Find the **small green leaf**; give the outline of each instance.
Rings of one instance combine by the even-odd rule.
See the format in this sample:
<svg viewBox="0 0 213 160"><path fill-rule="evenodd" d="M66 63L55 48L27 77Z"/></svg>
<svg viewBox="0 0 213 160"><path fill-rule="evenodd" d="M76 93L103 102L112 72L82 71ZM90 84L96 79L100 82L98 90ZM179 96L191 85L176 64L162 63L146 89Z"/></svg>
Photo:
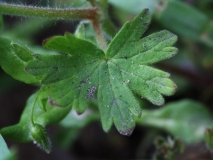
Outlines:
<svg viewBox="0 0 213 160"><path fill-rule="evenodd" d="M22 81L26 83L38 83L38 82L37 78L24 71L24 68L27 62L33 59L31 51L27 48L17 43L14 43L7 39L3 38L0 37L0 64L3 70L10 75L15 79Z"/></svg>
<svg viewBox="0 0 213 160"><path fill-rule="evenodd" d="M51 146L49 137L48 137L46 132L43 126L42 126L38 124L35 124L31 126L30 130L30 134L32 138L37 145L43 149L48 153L50 153L51 149L50 148Z"/></svg>
<svg viewBox="0 0 213 160"><path fill-rule="evenodd" d="M95 45L87 41L77 38L71 34L65 34L64 37L60 36L56 36L44 41L44 47L50 49L56 50L65 54L51 55L34 55L34 60L27 63L26 71L35 76L42 76L41 83L44 87L52 105L64 107L72 105L78 113L83 113L92 100L96 100L97 97L103 129L107 132L114 123L119 132L124 135L130 135L135 127L134 116L141 117L141 109L139 103L135 98L133 92L147 99L154 104L159 105L164 105L164 99L162 95L173 95L177 87L169 78L169 74L154 68L146 66L171 57L177 53L177 48L171 47L176 41L178 37L167 31L161 31L141 39L141 37L149 25L151 18L148 9L145 9L131 22L126 23L111 42L106 52L106 54Z"/></svg>
<svg viewBox="0 0 213 160"><path fill-rule="evenodd" d="M186 99L186 100L179 101L170 103L159 109L150 111L151 110L143 110L142 118L137 120L141 125L148 126L156 127L160 129L163 129L167 131L176 137L180 137L184 142L189 143L197 142L203 140L204 136L204 133L207 127L210 127L213 121L212 117L206 107L198 102Z"/></svg>
<svg viewBox="0 0 213 160"><path fill-rule="evenodd" d="M76 29L75 34L74 34L76 38L83 39L85 39L85 28L84 24L85 26L84 22L80 22L82 23L79 23Z"/></svg>
<svg viewBox="0 0 213 160"><path fill-rule="evenodd" d="M0 160L15 160L16 158L15 152L11 152L8 148L7 145L4 140L2 136L1 135L0 133Z"/></svg>
<svg viewBox="0 0 213 160"><path fill-rule="evenodd" d="M31 120L32 105L36 96L37 96L37 92L36 94L33 94L28 100L25 108L21 116L19 123L11 126L5 127L0 130L0 132L3 136L8 138L12 140L23 142L28 142L33 140L31 136L30 135L32 126L30 118ZM42 110L40 107L38 102L36 102L34 109L33 116L34 122L44 127L45 126L49 124L53 124L57 123L63 119L69 112L70 111L70 107L65 108L53 107L48 103L46 105L46 111ZM43 102L39 103L42 104L42 103Z"/></svg>
<svg viewBox="0 0 213 160"><path fill-rule="evenodd" d="M46 103L47 105L48 98L41 97L38 101L38 103L40 107L43 111L47 111L46 108Z"/></svg>
<svg viewBox="0 0 213 160"><path fill-rule="evenodd" d="M94 44L97 44L97 42L94 35L95 35L95 34L92 24L87 21L85 22L86 21L82 21L82 22L78 24L77 28L74 35L75 35L76 38L83 39L89 41Z"/></svg>

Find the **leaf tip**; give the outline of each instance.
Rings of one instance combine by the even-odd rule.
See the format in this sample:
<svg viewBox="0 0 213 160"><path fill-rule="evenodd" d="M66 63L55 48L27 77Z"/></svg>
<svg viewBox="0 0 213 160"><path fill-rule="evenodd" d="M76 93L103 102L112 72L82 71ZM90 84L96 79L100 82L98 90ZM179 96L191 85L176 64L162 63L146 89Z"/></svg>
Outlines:
<svg viewBox="0 0 213 160"><path fill-rule="evenodd" d="M175 83L174 85L174 90L177 91L178 89L178 87Z"/></svg>
<svg viewBox="0 0 213 160"><path fill-rule="evenodd" d="M71 34L70 32L65 32L64 35Z"/></svg>
<svg viewBox="0 0 213 160"><path fill-rule="evenodd" d="M178 36L173 33L169 31L168 31L172 39L173 37L174 41L173 39L174 43L177 42L178 38Z"/></svg>
<svg viewBox="0 0 213 160"><path fill-rule="evenodd" d="M150 13L148 8L147 8L143 9L143 10L140 15L141 19L142 19L146 16L150 16L151 18Z"/></svg>
<svg viewBox="0 0 213 160"><path fill-rule="evenodd" d="M42 42L42 44L44 47L47 42L48 41L52 38L51 37L46 39L45 38Z"/></svg>
<svg viewBox="0 0 213 160"><path fill-rule="evenodd" d="M172 56L174 56L178 53L178 49L176 48L174 49L176 49L173 54Z"/></svg>
<svg viewBox="0 0 213 160"><path fill-rule="evenodd" d="M75 110L77 115L80 115L84 113L84 111Z"/></svg>
<svg viewBox="0 0 213 160"><path fill-rule="evenodd" d="M144 10L145 13L148 13L149 11L148 7L147 9L146 7Z"/></svg>
<svg viewBox="0 0 213 160"><path fill-rule="evenodd" d="M164 106L165 102L164 98L163 100L157 103L152 103L158 106Z"/></svg>
<svg viewBox="0 0 213 160"><path fill-rule="evenodd" d="M125 130L118 130L119 133L125 136L131 136L132 132L133 132L134 128L128 128Z"/></svg>

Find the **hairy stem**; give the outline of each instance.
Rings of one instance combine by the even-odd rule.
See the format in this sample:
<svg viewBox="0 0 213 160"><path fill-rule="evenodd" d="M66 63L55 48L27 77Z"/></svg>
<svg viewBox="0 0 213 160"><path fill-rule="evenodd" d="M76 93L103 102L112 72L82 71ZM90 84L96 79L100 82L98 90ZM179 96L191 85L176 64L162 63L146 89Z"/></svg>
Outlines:
<svg viewBox="0 0 213 160"><path fill-rule="evenodd" d="M100 23L97 21L95 20L92 22L93 26L94 30L95 30L98 43L100 48L104 50L104 52L107 48L107 45L104 37L101 30Z"/></svg>
<svg viewBox="0 0 213 160"><path fill-rule="evenodd" d="M100 17L96 18L98 19L95 19L92 21L93 27L95 31L98 43L100 48L104 51L107 49L107 45L105 39L101 30L100 21ZM96 1L92 0L88 0L93 7L98 8L98 10L96 11L101 11L102 8L98 5L99 4L94 2ZM100 15L104 16L104 14L100 12L99 12L100 14Z"/></svg>
<svg viewBox="0 0 213 160"><path fill-rule="evenodd" d="M97 40L99 44L100 48L101 48L106 51L107 45L101 30L98 14L98 8L92 4L93 7L92 8L82 9L64 9L36 7L30 6L17 5L5 3L0 3L0 9L1 13L11 15L25 16L38 17L50 18L61 19L84 19L91 20L95 31L96 32Z"/></svg>
<svg viewBox="0 0 213 160"><path fill-rule="evenodd" d="M5 14L22 16L26 16L41 17L47 18L66 19L84 19L95 20L97 17L97 10L95 7L91 8L83 9L64 9L48 8L44 8L28 6L16 5L5 3L0 3L0 9L1 13Z"/></svg>

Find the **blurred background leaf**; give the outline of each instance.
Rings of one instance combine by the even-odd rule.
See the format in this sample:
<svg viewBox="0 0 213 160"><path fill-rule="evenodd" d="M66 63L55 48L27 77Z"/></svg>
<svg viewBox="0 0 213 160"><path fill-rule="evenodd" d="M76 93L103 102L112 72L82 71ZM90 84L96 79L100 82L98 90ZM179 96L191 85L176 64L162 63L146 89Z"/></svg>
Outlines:
<svg viewBox="0 0 213 160"><path fill-rule="evenodd" d="M8 148L6 143L0 133L0 160L16 160L17 159L15 150L14 149L10 151Z"/></svg>
<svg viewBox="0 0 213 160"><path fill-rule="evenodd" d="M79 134L81 130L90 124L96 121L99 121L100 117L101 116L97 113L93 111L88 109L83 114L79 115L75 112L77 111L72 110L60 123L61 128L56 135L54 139L59 146L64 149L67 149L72 146L74 142Z"/></svg>
<svg viewBox="0 0 213 160"><path fill-rule="evenodd" d="M212 116L205 106L196 101L195 101L187 99L179 101L168 103L163 107L158 109L152 110L143 110L141 119L137 119L138 123L143 126L149 126L156 127L160 129L162 129L172 134L173 136L181 138L184 142L189 143L193 143L198 142L204 139L204 133L206 129L206 128L211 126L213 122Z"/></svg>
<svg viewBox="0 0 213 160"><path fill-rule="evenodd" d="M136 14L134 15L139 14L141 10L145 8L149 8L155 19L155 20L165 28L181 36L183 36L202 43L207 45L208 46L213 47L213 25L212 21L209 16L194 7L186 3L179 0L145 0L143 1L139 0L135 0L131 1L125 0L121 2L121 0L109 0L109 3L116 7L125 11L129 13ZM201 6L205 6L207 1L203 2L203 0L200 4Z"/></svg>
<svg viewBox="0 0 213 160"><path fill-rule="evenodd" d="M126 0L109 0L109 3L113 5L129 12L134 14L138 14L145 8L149 8L152 14L155 10L155 6L159 3L159 0L130 0L132 1Z"/></svg>

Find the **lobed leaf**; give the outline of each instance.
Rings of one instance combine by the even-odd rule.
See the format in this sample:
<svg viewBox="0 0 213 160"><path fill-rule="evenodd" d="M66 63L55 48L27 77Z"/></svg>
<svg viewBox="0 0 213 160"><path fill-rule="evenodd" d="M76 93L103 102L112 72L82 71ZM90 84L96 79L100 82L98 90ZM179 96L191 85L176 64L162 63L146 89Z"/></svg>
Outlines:
<svg viewBox="0 0 213 160"><path fill-rule="evenodd" d="M97 100L100 112L103 129L107 132L114 123L119 132L124 135L130 135L135 126L134 116L141 117L141 109L139 103L135 98L133 92L138 94L156 105L164 105L164 99L162 95L172 95L177 88L173 81L169 80L169 74L149 66L151 64L172 57L177 53L177 48L171 47L177 39L175 35L167 31L161 31L141 39L141 35L145 32L151 19L148 9L145 9L131 22L126 23L111 42L105 54L102 50L90 42L77 38L71 34L67 33L63 36L58 36L50 38L44 41L44 47L50 49L56 50L66 54L50 55L34 55L34 60L28 62L25 70L32 75L41 77L41 84L44 88L52 105L64 107L72 105L78 113L83 113L92 100Z"/></svg>

